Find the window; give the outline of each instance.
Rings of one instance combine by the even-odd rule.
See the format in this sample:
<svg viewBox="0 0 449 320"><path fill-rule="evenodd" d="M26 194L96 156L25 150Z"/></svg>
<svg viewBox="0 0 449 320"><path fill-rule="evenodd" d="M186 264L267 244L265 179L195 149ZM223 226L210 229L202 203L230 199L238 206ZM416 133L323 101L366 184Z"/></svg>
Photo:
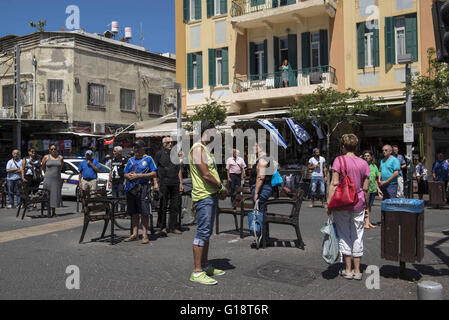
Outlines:
<svg viewBox="0 0 449 320"><path fill-rule="evenodd" d="M22 105L32 105L33 103L33 83L31 82L25 82L21 83L21 99Z"/></svg>
<svg viewBox="0 0 449 320"><path fill-rule="evenodd" d="M320 33L318 32L314 33L312 33L311 40L311 63L312 68L316 68L320 66Z"/></svg>
<svg viewBox="0 0 449 320"><path fill-rule="evenodd" d="M48 103L62 103L63 97L63 80L48 80Z"/></svg>
<svg viewBox="0 0 449 320"><path fill-rule="evenodd" d="M215 2L215 15L219 15L224 14L227 12L222 12L223 8L224 10L224 5L223 7L222 3L228 1L226 0L214 0Z"/></svg>
<svg viewBox="0 0 449 320"><path fill-rule="evenodd" d="M405 33L406 35L405 24L405 18L403 17L398 17L396 18L395 19L395 33L396 55L396 64L398 64L398 57L399 57L406 54L406 40Z"/></svg>
<svg viewBox="0 0 449 320"><path fill-rule="evenodd" d="M265 52L264 47L264 43L259 43L261 44L256 44L256 47L254 55L254 71L255 69L254 78L256 79L263 80Z"/></svg>
<svg viewBox="0 0 449 320"><path fill-rule="evenodd" d="M202 71L202 52L198 52L196 53L191 53L187 54L187 89L190 90L200 89L203 88Z"/></svg>
<svg viewBox="0 0 449 320"><path fill-rule="evenodd" d="M193 81L193 89L197 89L198 87L198 80L197 82L198 76L198 68L197 55L193 54L195 55L192 55L192 63Z"/></svg>
<svg viewBox="0 0 449 320"><path fill-rule="evenodd" d="M105 103L106 89L104 85L94 84L88 84L88 105L91 106L105 107L106 105Z"/></svg>
<svg viewBox="0 0 449 320"><path fill-rule="evenodd" d="M3 107L10 107L14 106L14 85L6 85L2 87Z"/></svg>
<svg viewBox="0 0 449 320"><path fill-rule="evenodd" d="M135 105L136 107L136 102L135 91L133 90L121 89L120 92L120 107L122 111L130 111L134 112L136 110Z"/></svg>
<svg viewBox="0 0 449 320"><path fill-rule="evenodd" d="M149 113L156 114L161 114L162 112L162 97L161 95L153 94L149 94L149 100L148 98L149 106Z"/></svg>
<svg viewBox="0 0 449 320"><path fill-rule="evenodd" d="M223 84L222 81L223 62L222 51L220 50L216 50L215 53L216 74L216 85L219 86Z"/></svg>
<svg viewBox="0 0 449 320"><path fill-rule="evenodd" d="M374 48L374 39L372 31L371 33L365 33L364 41L365 57L365 67L371 67L375 64L373 62L374 54L373 52Z"/></svg>

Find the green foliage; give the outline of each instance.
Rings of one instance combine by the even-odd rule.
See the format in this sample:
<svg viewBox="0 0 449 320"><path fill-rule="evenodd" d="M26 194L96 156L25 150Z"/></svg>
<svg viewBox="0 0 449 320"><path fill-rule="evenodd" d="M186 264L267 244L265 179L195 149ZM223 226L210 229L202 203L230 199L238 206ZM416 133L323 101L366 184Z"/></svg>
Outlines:
<svg viewBox="0 0 449 320"><path fill-rule="evenodd" d="M39 20L36 25L32 20L29 24L30 27L34 28L38 31L40 32L44 32L45 30L46 24L46 20Z"/></svg>
<svg viewBox="0 0 449 320"><path fill-rule="evenodd" d="M187 124L183 127L188 131L193 131L193 123L196 121L207 121L212 122L217 126L225 124L227 116L226 107L218 102L217 100L212 99L210 100L208 99L206 104L199 106L195 107L193 115L189 116L186 114L182 115L187 119Z"/></svg>
<svg viewBox="0 0 449 320"><path fill-rule="evenodd" d="M422 112L427 111L434 111L447 119L449 118L449 113L447 109L449 102L449 69L447 63L437 61L434 48L428 48L428 54L429 68L425 74L416 73L414 78L412 76L410 89L413 97L413 110ZM403 90L407 92L407 88Z"/></svg>

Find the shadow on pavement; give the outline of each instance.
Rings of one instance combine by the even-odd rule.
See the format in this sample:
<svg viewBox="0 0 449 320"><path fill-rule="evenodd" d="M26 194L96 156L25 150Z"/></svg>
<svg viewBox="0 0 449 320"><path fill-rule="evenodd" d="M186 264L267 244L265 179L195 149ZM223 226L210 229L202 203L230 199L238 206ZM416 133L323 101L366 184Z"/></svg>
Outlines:
<svg viewBox="0 0 449 320"><path fill-rule="evenodd" d="M232 260L224 258L226 259L215 259L209 260L209 263L214 266L214 267L225 271L228 270L232 270L236 268L236 267L229 262Z"/></svg>
<svg viewBox="0 0 449 320"><path fill-rule="evenodd" d="M380 276L389 279L399 279L408 281L415 282L419 281L422 277L422 275L418 271L407 268L405 270L403 275L401 277L400 272L400 268L401 267L397 266L385 265L387 266L382 266L380 269Z"/></svg>

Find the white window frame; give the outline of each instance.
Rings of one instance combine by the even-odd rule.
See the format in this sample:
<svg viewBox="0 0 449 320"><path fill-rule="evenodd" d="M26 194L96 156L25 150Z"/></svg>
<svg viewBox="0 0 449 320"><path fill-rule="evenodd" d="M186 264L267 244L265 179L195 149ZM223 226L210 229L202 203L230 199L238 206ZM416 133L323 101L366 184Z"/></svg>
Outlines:
<svg viewBox="0 0 449 320"><path fill-rule="evenodd" d="M320 58L321 58L320 49L320 44L321 46L320 40L316 41L313 41L313 36L314 34L319 36L319 32L315 32L311 33L310 55L311 61L310 65L312 70L315 68L316 68L320 67L321 63ZM316 66L313 65L313 45L316 44L318 45L318 65Z"/></svg>
<svg viewBox="0 0 449 320"><path fill-rule="evenodd" d="M135 90L131 90L122 88L120 90L120 109L121 111L134 112L136 111L136 92ZM124 101L125 105L122 104L122 94L125 94L125 98L129 97L128 96L128 94L131 98L131 100L130 105L126 105L129 103L126 100Z"/></svg>
<svg viewBox="0 0 449 320"><path fill-rule="evenodd" d="M372 32L368 32L370 33L365 33L364 38L365 61L365 67L373 67L374 63L373 50L374 50L373 45L374 37L374 33Z"/></svg>
<svg viewBox="0 0 449 320"><path fill-rule="evenodd" d="M401 54L406 54L407 49L406 46L406 34L405 27L401 27L397 28L395 26L395 45L396 51L395 49L396 59L396 64L400 64L398 62L399 55L400 57L401 55L399 52L399 45L398 47L399 40L398 35L400 31L403 31L403 44L404 52Z"/></svg>
<svg viewBox="0 0 449 320"><path fill-rule="evenodd" d="M195 10L196 12L195 8L196 10L195 4L195 0L190 0L190 21L195 21L196 19Z"/></svg>
<svg viewBox="0 0 449 320"><path fill-rule="evenodd" d="M263 74L264 56L264 50L259 50L255 52L255 56L258 56L258 70L256 71L260 71L259 72L255 74L258 75L260 81L261 80L263 79Z"/></svg>
<svg viewBox="0 0 449 320"><path fill-rule="evenodd" d="M224 13L221 12L221 3L223 0L214 0L215 4L214 2L215 7L214 10L215 10L214 14L216 15L220 15ZM228 0L225 0L226 1Z"/></svg>
<svg viewBox="0 0 449 320"><path fill-rule="evenodd" d="M223 76L222 78L223 70L223 61L222 50L216 50L215 53L215 64L216 82L216 86L220 86L224 85L222 84ZM217 55L221 54L220 55L220 56Z"/></svg>
<svg viewBox="0 0 449 320"><path fill-rule="evenodd" d="M197 83L198 75L198 69L197 60L197 56L198 55L194 54L192 56L192 65L193 83L193 89L197 89L198 87L198 81Z"/></svg>

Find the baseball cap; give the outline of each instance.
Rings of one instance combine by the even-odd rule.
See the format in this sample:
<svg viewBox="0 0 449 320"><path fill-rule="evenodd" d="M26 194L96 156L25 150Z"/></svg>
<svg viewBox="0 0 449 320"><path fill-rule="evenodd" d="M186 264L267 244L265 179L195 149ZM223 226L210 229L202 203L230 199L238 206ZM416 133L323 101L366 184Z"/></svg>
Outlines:
<svg viewBox="0 0 449 320"><path fill-rule="evenodd" d="M142 140L136 140L133 144L133 146L138 147L145 147L145 142Z"/></svg>
<svg viewBox="0 0 449 320"><path fill-rule="evenodd" d="M91 150L87 150L85 154L86 155L94 155L93 151Z"/></svg>

